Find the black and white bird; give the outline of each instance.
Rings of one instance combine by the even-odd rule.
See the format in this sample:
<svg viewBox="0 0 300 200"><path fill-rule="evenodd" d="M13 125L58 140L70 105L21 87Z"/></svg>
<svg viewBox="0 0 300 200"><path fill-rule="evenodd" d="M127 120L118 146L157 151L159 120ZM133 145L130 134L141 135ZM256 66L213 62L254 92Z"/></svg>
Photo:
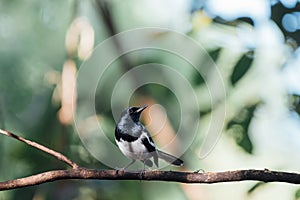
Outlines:
<svg viewBox="0 0 300 200"><path fill-rule="evenodd" d="M152 161L149 159L153 158L155 164L158 168L158 158L160 158L171 164L178 166L183 166L183 161L176 157L166 153L158 150L149 133L145 126L140 123L139 119L142 112L147 106L140 107L130 107L123 111L119 120L116 126L115 133L115 140L119 148L124 155L133 160L123 168L124 170L133 164L137 160L141 160L144 164L144 171L145 169L145 165L152 167L153 165Z"/></svg>

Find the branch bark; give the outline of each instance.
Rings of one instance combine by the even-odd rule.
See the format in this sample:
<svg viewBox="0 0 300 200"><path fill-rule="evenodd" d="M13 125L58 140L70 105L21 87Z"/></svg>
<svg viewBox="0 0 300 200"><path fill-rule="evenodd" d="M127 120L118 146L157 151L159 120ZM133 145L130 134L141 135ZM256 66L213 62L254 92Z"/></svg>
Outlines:
<svg viewBox="0 0 300 200"><path fill-rule="evenodd" d="M23 142L24 143L44 152L64 162L72 167L70 170L57 170L49 171L26 177L7 181L0 182L0 191L13 189L31 186L59 180L76 179L86 179L109 180L135 180L158 181L168 181L184 183L203 183L207 184L227 182L244 181L253 180L251 181L274 182L282 182L294 184L300 184L300 174L296 173L273 171L267 169L261 170L250 169L248 170L240 170L220 172L210 172L202 173L196 172L162 171L156 171L134 172L114 170L98 170L83 168L62 154L35 142L25 139L10 132L0 129L0 133Z"/></svg>
<svg viewBox="0 0 300 200"><path fill-rule="evenodd" d="M73 168L77 168L79 167L76 163L72 161L68 158L62 154L46 147L42 145L37 143L23 138L19 136L5 130L0 129L0 133L12 138L13 138L22 142L37 149L46 153L56 158L57 159L62 161Z"/></svg>
<svg viewBox="0 0 300 200"><path fill-rule="evenodd" d="M209 172L205 173L191 172L165 171L146 171L142 173L140 172L132 172L113 170L97 170L82 168L75 168L77 169L63 170L58 170L50 171L18 179L2 182L0 182L0 191L13 189L35 185L38 185L43 183L69 179L86 179L109 180L134 180L157 181L168 181L184 183L203 183L207 184L229 182L253 180L251 181L274 182L282 182L296 184L300 184L300 174L294 173L271 171L266 169L264 170L256 170L252 169L248 170L241 170L221 172Z"/></svg>

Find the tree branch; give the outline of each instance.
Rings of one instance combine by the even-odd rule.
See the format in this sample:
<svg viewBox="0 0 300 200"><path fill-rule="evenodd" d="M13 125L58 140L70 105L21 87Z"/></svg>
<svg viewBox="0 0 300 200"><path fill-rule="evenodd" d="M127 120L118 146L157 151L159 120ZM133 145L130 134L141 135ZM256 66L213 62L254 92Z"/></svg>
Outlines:
<svg viewBox="0 0 300 200"><path fill-rule="evenodd" d="M25 139L10 132L0 129L0 133L23 142L56 158L64 162L72 167L72 169L66 170L57 170L49 171L26 177L2 182L0 182L0 191L13 189L31 186L59 180L74 179L86 179L109 180L135 180L158 181L168 181L184 183L203 183L207 184L224 182L245 181L249 180L267 182L282 182L296 184L300 184L300 174L296 173L273 171L267 169L261 170L250 169L248 170L240 170L220 172L205 172L207 173L191 172L165 171L161 171L153 170L155 171L135 172L112 170L98 170L82 168L65 156L60 153L46 147L35 142Z"/></svg>
<svg viewBox="0 0 300 200"><path fill-rule="evenodd" d="M46 147L42 145L32 141L25 139L10 132L0 129L0 133L12 138L16 139L26 144L44 152L64 162L68 165L72 167L73 168L77 168L79 167L76 163L72 161L68 158L62 154Z"/></svg>
<svg viewBox="0 0 300 200"><path fill-rule="evenodd" d="M41 184L43 183L66 179L86 179L109 180L135 180L158 181L168 181L186 183L203 183L207 184L227 182L242 181L250 180L268 182L283 182L287 183L300 184L300 174L265 170L256 170L252 169L248 170L241 170L221 172L209 172L205 173L189 172L165 171L147 171L143 173L137 172L129 172L114 170L97 170L82 168L75 168L77 169L49 171L23 178L2 182L0 182L0 190L7 190Z"/></svg>
<svg viewBox="0 0 300 200"><path fill-rule="evenodd" d="M96 5L98 9L98 12L102 18L104 23L106 26L109 36L115 36L118 32L117 33L117 29L115 26L112 18L110 6L108 2L104 0L95 0ZM132 64L130 60L127 56L120 56L119 59L125 71L127 71L131 69ZM117 37L112 37L112 40L118 53L118 55L122 55L123 50L122 41L119 41Z"/></svg>

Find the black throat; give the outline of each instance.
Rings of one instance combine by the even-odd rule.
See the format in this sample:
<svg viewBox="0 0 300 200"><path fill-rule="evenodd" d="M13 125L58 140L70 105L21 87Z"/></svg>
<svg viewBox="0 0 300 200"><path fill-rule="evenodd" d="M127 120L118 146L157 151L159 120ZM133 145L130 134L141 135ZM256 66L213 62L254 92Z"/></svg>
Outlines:
<svg viewBox="0 0 300 200"><path fill-rule="evenodd" d="M123 132L122 130L117 127L119 126L116 126L115 132L115 136L116 140L120 142L122 138L123 141L132 142L137 140L138 138Z"/></svg>

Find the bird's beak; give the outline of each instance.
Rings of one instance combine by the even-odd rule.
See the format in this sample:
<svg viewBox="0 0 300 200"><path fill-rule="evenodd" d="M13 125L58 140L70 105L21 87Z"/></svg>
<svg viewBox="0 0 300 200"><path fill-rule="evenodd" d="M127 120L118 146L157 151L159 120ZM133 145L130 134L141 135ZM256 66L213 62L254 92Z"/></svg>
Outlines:
<svg viewBox="0 0 300 200"><path fill-rule="evenodd" d="M149 106L147 105L143 105L145 106L141 106L137 111L136 109L136 113L140 113Z"/></svg>

